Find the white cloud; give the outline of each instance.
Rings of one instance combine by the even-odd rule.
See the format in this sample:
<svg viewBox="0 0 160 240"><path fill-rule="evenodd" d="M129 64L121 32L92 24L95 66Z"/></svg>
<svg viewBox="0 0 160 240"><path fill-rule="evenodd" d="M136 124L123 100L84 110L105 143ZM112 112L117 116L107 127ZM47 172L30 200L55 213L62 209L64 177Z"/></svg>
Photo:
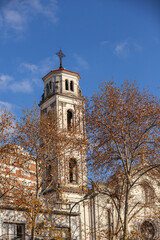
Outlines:
<svg viewBox="0 0 160 240"><path fill-rule="evenodd" d="M37 72L38 68L38 66L34 64L26 63L22 63L19 67L20 71L23 71L28 70L33 73Z"/></svg>
<svg viewBox="0 0 160 240"><path fill-rule="evenodd" d="M139 52L142 50L142 46L133 39L128 39L122 42L117 44L114 49L114 54L120 57L124 58L128 57L130 53L134 51Z"/></svg>
<svg viewBox="0 0 160 240"><path fill-rule="evenodd" d="M75 54L74 56L75 56L77 63L78 67L76 68L79 69L79 67L86 69L88 69L88 64L86 60L82 57L79 55Z"/></svg>
<svg viewBox="0 0 160 240"><path fill-rule="evenodd" d="M105 40L103 41L101 41L100 44L102 46L106 46L109 42Z"/></svg>
<svg viewBox="0 0 160 240"><path fill-rule="evenodd" d="M118 44L117 44L114 50L114 53L119 56L123 57L127 57L129 53L128 41L127 40L122 42Z"/></svg>
<svg viewBox="0 0 160 240"><path fill-rule="evenodd" d="M32 92L33 88L32 87L31 81L30 83L28 80L23 80L19 82L16 81L15 82L13 77L8 75L3 74L1 75L0 76L0 90L11 90L13 92L17 92L28 93Z"/></svg>
<svg viewBox="0 0 160 240"><path fill-rule="evenodd" d="M0 91L3 91L10 90L15 93L17 92L26 93L31 93L34 89L35 86L42 87L43 85L42 79L41 81L42 76L46 75L49 71L55 68L58 64L58 58L55 56L51 57L49 57L44 59L39 62L39 64L27 63L24 62L20 64L17 68L20 81L15 80L16 78L9 75L1 74L0 77ZM25 80L24 77L24 71L25 73Z"/></svg>
<svg viewBox="0 0 160 240"><path fill-rule="evenodd" d="M14 112L21 109L21 107L15 104L9 103L11 102L0 101L0 114L6 109L12 113L14 114Z"/></svg>
<svg viewBox="0 0 160 240"><path fill-rule="evenodd" d="M29 21L30 21L37 15L41 15L41 17L45 17L49 19L52 23L56 23L58 19L57 16L58 5L58 1L56 0L46 0L48 1L40 0L12 0L10 1L4 1L1 7L0 12L0 25L1 29L2 27L6 30L11 29L16 31L20 31L24 30Z"/></svg>
<svg viewBox="0 0 160 240"><path fill-rule="evenodd" d="M15 109L15 105L8 102L0 101L0 109L7 109L8 111L12 111L13 109L14 107Z"/></svg>
<svg viewBox="0 0 160 240"><path fill-rule="evenodd" d="M30 84L32 83L37 85L38 86L42 86L42 82L41 80L42 76L46 75L49 71L53 69L57 66L58 66L58 58L55 56L51 57L49 57L44 59L39 62L39 64L27 63L24 62L19 65L17 70L22 73L25 72L25 75L27 79L30 79ZM29 91L30 87L29 89L28 87L28 93Z"/></svg>
<svg viewBox="0 0 160 240"><path fill-rule="evenodd" d="M14 78L8 75L1 75L0 77L0 81L5 82L10 81Z"/></svg>
<svg viewBox="0 0 160 240"><path fill-rule="evenodd" d="M1 76L0 74L0 89L5 89L8 85L9 82L13 80L13 77L11 76L2 74Z"/></svg>
<svg viewBox="0 0 160 240"><path fill-rule="evenodd" d="M42 14L50 19L53 23L57 22L58 19L56 15L57 13L58 7L57 0L48 0L46 5L46 1L36 0L30 0L32 5L35 10L41 14Z"/></svg>
<svg viewBox="0 0 160 240"><path fill-rule="evenodd" d="M40 75L40 77L44 74L48 73L48 71L49 71L57 64L58 60L56 56L52 56L54 57L49 57L44 59L39 62L39 65L31 63L23 63L19 65L18 69L20 72L24 72L24 71L29 73L30 71L33 75L34 73L34 78L36 74L37 75Z"/></svg>
<svg viewBox="0 0 160 240"><path fill-rule="evenodd" d="M21 82L14 82L10 87L10 89L14 92L29 93L33 91L33 90L32 86L30 82L26 80L25 80Z"/></svg>
<svg viewBox="0 0 160 240"><path fill-rule="evenodd" d="M23 18L23 17L18 11L7 9L5 9L3 13L3 17L4 17L3 21L13 29L16 30L22 30L25 22L25 18Z"/></svg>

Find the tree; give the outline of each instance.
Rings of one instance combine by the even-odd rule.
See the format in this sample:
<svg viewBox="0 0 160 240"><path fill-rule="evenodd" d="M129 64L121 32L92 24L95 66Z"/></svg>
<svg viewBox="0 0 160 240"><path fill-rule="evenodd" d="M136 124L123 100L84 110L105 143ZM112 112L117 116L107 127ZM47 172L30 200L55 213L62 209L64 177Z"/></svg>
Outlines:
<svg viewBox="0 0 160 240"><path fill-rule="evenodd" d="M130 221L136 214L136 210L130 210L130 204L132 200L131 192L140 179L145 175L158 172L160 164L159 160L160 140L160 102L156 97L149 95L147 91L140 92L136 84L127 81L119 87L112 82L106 83L102 83L99 89L99 92L93 95L90 101L90 105L87 110L87 129L90 143L89 154L88 153L91 170L95 180L106 182L106 188L102 190L107 196L109 196L117 211L117 226L113 234L123 233L123 240L127 239L128 231L128 226Z"/></svg>
<svg viewBox="0 0 160 240"><path fill-rule="evenodd" d="M31 109L23 110L23 117L17 121L14 134L14 144L23 150L23 158L22 156L20 164L24 165L22 170L24 175L30 174L30 180L29 187L25 180L17 184L17 188L14 191L12 198L14 198L13 204L15 207L17 202L18 207L25 210L24 213L27 220L27 227L31 232L31 239L34 240L36 235L40 233L40 222L42 226L44 223L49 224L49 223L45 221L44 214L50 214L49 201L51 197L54 206L53 194L58 194L58 179L56 179L57 163L58 154L60 154L61 147L58 143L62 140L62 136L59 132L58 136L57 123L52 113L52 117L50 116L40 115L39 109L34 107ZM54 193L49 196L43 197L49 188ZM43 232L45 227L43 226Z"/></svg>
<svg viewBox="0 0 160 240"><path fill-rule="evenodd" d="M13 171L14 166L10 164L11 160L10 158L10 154L12 155L12 159L17 157L16 149L17 148L13 147L13 135L15 127L14 120L15 122L15 118L14 115L10 113L7 109L0 109L0 174L0 184L1 188L0 193L0 198L2 198L6 196L15 186L13 180L12 182L11 174ZM9 167L10 165L11 167L11 168Z"/></svg>

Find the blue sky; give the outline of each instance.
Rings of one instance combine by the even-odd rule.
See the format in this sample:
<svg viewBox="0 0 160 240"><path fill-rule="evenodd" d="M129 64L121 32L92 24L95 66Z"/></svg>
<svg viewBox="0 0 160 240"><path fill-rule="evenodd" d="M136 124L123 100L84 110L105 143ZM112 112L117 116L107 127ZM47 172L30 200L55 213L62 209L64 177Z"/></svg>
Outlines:
<svg viewBox="0 0 160 240"><path fill-rule="evenodd" d="M63 61L63 67L69 70L79 72L81 77L80 84L84 96L90 96L96 90L101 81L108 81L113 78L117 84L121 84L124 80L129 79L136 80L140 89L149 87L149 92L159 97L160 95L160 1L152 0L0 0L0 107L6 106L18 116L20 116L22 107L30 107L35 100L39 103L43 90L43 83L41 78L51 70L59 67L59 62L58 57L54 54L61 48L66 55Z"/></svg>

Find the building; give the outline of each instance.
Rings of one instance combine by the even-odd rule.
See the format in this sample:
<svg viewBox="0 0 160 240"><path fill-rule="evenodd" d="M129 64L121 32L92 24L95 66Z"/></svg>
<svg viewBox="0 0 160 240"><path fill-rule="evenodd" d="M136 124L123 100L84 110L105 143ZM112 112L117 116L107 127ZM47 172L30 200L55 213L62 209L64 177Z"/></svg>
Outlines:
<svg viewBox="0 0 160 240"><path fill-rule="evenodd" d="M52 240L59 236L63 239L86 240L110 239L120 239L120 234L117 238L111 234L116 231L116 226L118 217L115 206L112 203L111 199L105 194L107 190L105 184L99 183L94 183L93 188L88 191L87 182L87 174L86 151L85 146L82 148L74 148L68 145L67 149L64 149L64 155L55 162L45 167L43 178L48 180L51 184L50 189L46 191L44 196L51 196L55 197L54 205L52 211L54 218L54 222L55 230L52 235ZM42 96L42 100L39 105L41 113L46 115L54 111L59 121L59 129L67 129L69 136L75 128L78 129L78 134L74 137L79 139L86 138L84 111L84 100L79 85L80 77L78 73L63 69L62 62L63 53L61 51L57 54L60 58L60 68L52 70L42 78L44 83L44 92ZM129 230L140 231L144 240L160 239L159 225L158 218L155 214L155 210L159 208L160 195L159 188L159 181L152 180L150 176L146 175L139 181L133 191L133 196L132 205L129 206L129 210L134 213L129 225ZM0 222L0 239L7 240L13 239L30 240L30 234L26 228L26 219L23 209L14 209L13 205L1 205ZM12 173L13 177L19 178L24 185L31 186L35 180L34 170L35 166L31 163L27 166L21 166L14 168ZM54 184L57 184L52 179L52 169L57 165L56 177L58 186L62 191L63 202L54 192ZM12 169L12 164L13 160L9 155L7 162L3 167ZM37 236L37 239L44 239L44 236Z"/></svg>
<svg viewBox="0 0 160 240"><path fill-rule="evenodd" d="M15 146L14 149L10 149L10 153L5 154L5 158L2 154L1 157L1 161L0 165L1 173L1 194L5 192L7 193L3 196L5 197L1 197L0 203L0 240L6 240L15 239L15 238L24 240L26 235L25 233L26 219L24 214L24 210L20 208L18 210L16 199L14 198L15 194L20 194L21 189L29 189L32 191L36 183L35 172L35 164L32 160L26 161L22 161L22 159L27 159L26 153L21 149L17 146ZM17 188L18 185L21 188Z"/></svg>
<svg viewBox="0 0 160 240"><path fill-rule="evenodd" d="M83 113L84 103L84 97L83 97L80 89L79 84L80 77L78 73L66 70L62 66L60 63L60 68L50 71L47 75L42 78L44 82L44 93L42 96L42 100L40 103L40 109L43 114L47 114L51 111L56 111L57 117L59 120L59 126L60 128L68 130L69 134L75 127L79 132L77 139L86 136L85 125ZM63 223L63 228L65 227L72 231L72 239L82 239L86 233L86 222L88 222L88 214L86 215L85 211L90 211L82 205L77 205L73 208L74 203L79 202L83 199L86 193L87 185L87 175L86 152L85 148L79 150L75 149L69 145L65 151L63 158L59 159L57 165L58 165L57 176L59 185L62 190L63 194L63 198L68 200L68 203L66 204L59 203L62 209L69 209L65 213L67 217ZM46 175L48 172L46 168ZM70 148L72 150L70 153ZM52 169L52 166L49 168Z"/></svg>

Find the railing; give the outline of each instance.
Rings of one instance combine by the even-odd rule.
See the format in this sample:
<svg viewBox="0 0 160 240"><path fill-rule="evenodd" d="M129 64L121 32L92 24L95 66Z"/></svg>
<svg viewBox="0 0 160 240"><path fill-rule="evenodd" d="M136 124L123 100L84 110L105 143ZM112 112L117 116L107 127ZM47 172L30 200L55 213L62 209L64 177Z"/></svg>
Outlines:
<svg viewBox="0 0 160 240"><path fill-rule="evenodd" d="M55 94L55 91L51 91L46 95L43 93L41 97L41 102L40 100L41 104L43 102L48 98L49 98Z"/></svg>

